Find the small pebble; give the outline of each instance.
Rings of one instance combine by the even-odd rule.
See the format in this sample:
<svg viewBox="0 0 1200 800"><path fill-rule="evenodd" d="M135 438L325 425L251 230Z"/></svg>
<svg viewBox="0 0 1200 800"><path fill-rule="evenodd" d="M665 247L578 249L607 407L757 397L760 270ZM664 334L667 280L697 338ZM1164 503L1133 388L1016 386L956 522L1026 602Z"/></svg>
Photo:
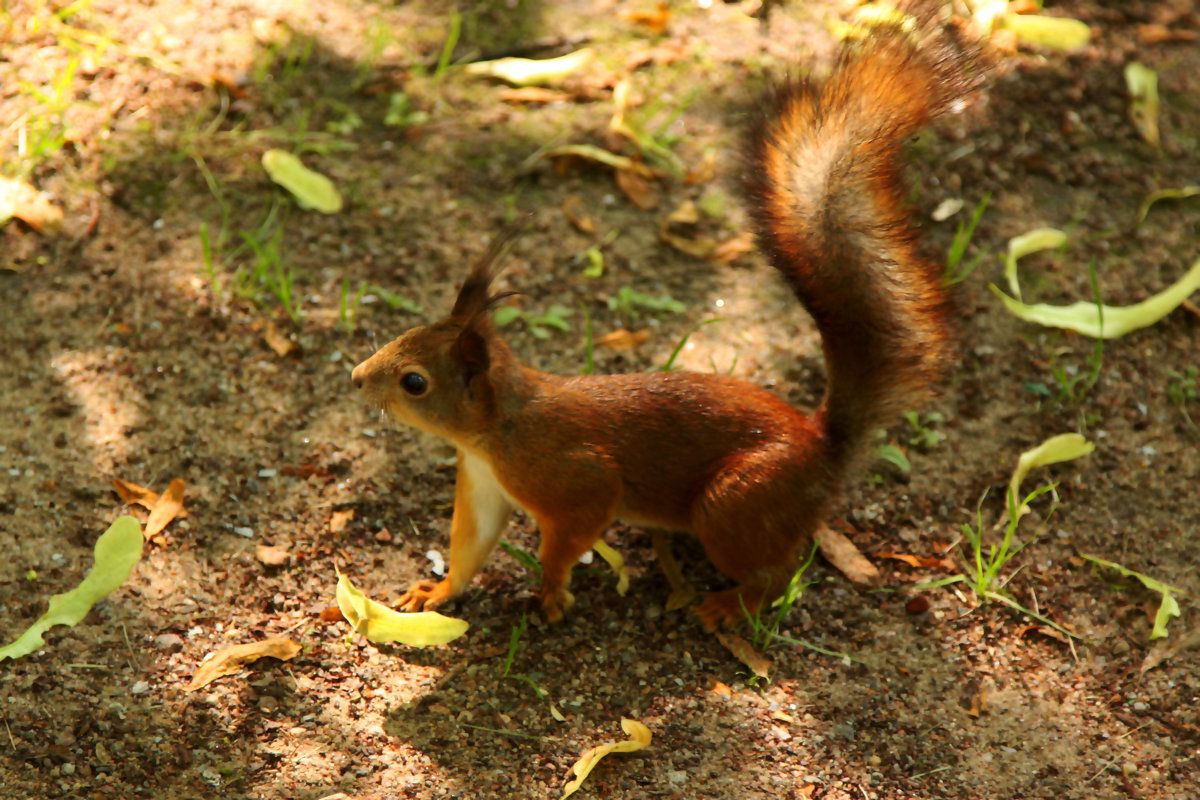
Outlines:
<svg viewBox="0 0 1200 800"><path fill-rule="evenodd" d="M253 529L248 527L233 527L233 532L238 535L247 538L252 538L254 534Z"/></svg>
<svg viewBox="0 0 1200 800"><path fill-rule="evenodd" d="M184 642L181 637L173 633L164 633L156 637L154 641L155 647L168 653L173 653L180 652L184 646Z"/></svg>
<svg viewBox="0 0 1200 800"><path fill-rule="evenodd" d="M132 685L130 692L133 696L141 696L147 694L149 691L149 683L144 680L139 680Z"/></svg>

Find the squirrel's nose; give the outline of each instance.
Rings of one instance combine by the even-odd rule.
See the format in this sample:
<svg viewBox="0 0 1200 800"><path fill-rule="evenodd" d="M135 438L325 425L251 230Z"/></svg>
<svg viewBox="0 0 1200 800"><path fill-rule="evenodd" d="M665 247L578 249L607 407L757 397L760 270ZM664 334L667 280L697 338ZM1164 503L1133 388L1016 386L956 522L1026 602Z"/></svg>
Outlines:
<svg viewBox="0 0 1200 800"><path fill-rule="evenodd" d="M364 378L363 364L358 364L352 372L351 379L355 387L361 389Z"/></svg>

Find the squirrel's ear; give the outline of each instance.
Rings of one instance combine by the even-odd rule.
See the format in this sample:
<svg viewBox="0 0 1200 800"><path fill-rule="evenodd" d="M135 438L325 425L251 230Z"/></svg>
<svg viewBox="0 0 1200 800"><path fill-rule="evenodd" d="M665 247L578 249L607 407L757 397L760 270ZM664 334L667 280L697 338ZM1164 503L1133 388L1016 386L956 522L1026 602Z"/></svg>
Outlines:
<svg viewBox="0 0 1200 800"><path fill-rule="evenodd" d="M474 378L487 372L491 360L486 335L476 324L467 324L456 337L451 349L451 354L458 365L464 386L470 386Z"/></svg>

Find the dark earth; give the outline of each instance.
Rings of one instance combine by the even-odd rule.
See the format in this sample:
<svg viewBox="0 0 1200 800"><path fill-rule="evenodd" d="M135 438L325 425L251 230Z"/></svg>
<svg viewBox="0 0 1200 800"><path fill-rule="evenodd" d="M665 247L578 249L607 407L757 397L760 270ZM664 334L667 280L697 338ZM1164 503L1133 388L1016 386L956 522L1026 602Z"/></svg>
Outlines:
<svg viewBox="0 0 1200 800"><path fill-rule="evenodd" d="M809 319L754 251L740 252L749 224L738 193L741 135L771 80L828 68L836 41L830 22L851 18L854 2L700 3L602 0L451 2L17 0L0 9L0 172L34 185L65 212L59 232L12 220L0 230L4 370L0 370L0 639L11 641L91 568L93 542L126 507L110 486L118 478L160 491L181 477L186 511L150 542L131 578L74 628L54 628L37 654L0 664L0 798L556 798L581 751L620 738L623 716L643 721L654 737L648 749L603 760L576 796L614 798L1194 798L1200 795L1200 499L1200 317L1194 299L1151 327L1105 342L1015 319L987 287L1001 284L1007 239L1043 225L1066 230L1068 246L1020 262L1025 300L1061 304L1094 299L1089 264L1106 304L1132 305L1176 282L1200 255L1198 199L1159 201L1140 224L1137 211L1150 192L1200 183L1200 16L1191 0L1048 3L1046 13L1086 22L1092 41L1067 53L990 37L990 85L909 147L912 208L931 258L944 260L960 224L991 197L965 253L978 266L954 288L960 356L936 401L879 439L907 455L909 468L875 460L830 521L882 569L882 586L863 591L818 557L803 579L813 582L777 628L768 678L756 678L687 611L665 611L669 590L645 532L616 526L605 537L627 560L633 583L623 598L603 562L575 570L576 607L554 627L537 613L535 572L500 549L450 613L471 623L466 637L432 649L369 643L332 612L336 566L374 599L393 603L411 582L434 576L430 550L446 555L455 474L450 446L389 425L359 401L349 370L395 334L444 315L470 262L512 221L524 221L500 288L520 290L505 336L529 364L565 375L586 369L589 316L598 373L661 368L688 332L675 366L732 372L810 408L824 389L819 343ZM1096 443L1091 456L1033 471L1022 488L1056 484L1021 522L1017 539L1032 542L1000 570L1006 596L1079 636L978 596L965 582L914 592L913 586L963 573L973 560L961 531L980 511L989 544L1019 453L1067 431ZM532 99L462 67L498 55L554 57L587 45L597 58ZM335 215L302 210L259 164L267 148L289 149L338 185L346 205ZM266 659L191 693L184 688L209 652L281 635L304 646L292 661ZM1149 143L1131 121L1124 68L1136 60L1158 72L1160 146ZM537 155L573 143L643 158L660 176L618 184L609 166ZM1081 556L1103 557L1177 588L1181 612L1158 642L1149 639L1160 595ZM688 200L701 209L696 222L669 225L676 240L733 243L721 253L688 254L662 237L666 218ZM682 536L674 550L700 591L728 584ZM627 123L643 135L641 147L610 130L618 82L628 81ZM518 517L505 540L536 553L537 530ZM944 201L962 201L958 214L935 222Z"/></svg>

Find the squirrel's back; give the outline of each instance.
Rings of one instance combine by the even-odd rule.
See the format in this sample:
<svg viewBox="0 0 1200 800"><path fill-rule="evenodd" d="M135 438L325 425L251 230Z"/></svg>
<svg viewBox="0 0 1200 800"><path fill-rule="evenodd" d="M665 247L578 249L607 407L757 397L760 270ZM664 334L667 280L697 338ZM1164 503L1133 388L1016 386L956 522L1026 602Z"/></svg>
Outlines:
<svg viewBox="0 0 1200 800"><path fill-rule="evenodd" d="M841 464L829 464L833 473L842 472L876 429L891 424L903 410L922 398L942 371L951 345L941 267L922 256L904 202L906 194L899 155L906 138L965 95L975 85L969 49L927 19L906 18L907 22L877 26L861 40L845 44L833 71L823 82L795 81L780 87L751 139L750 205L759 228L760 245L813 317L822 337L829 384L820 413L829 451Z"/></svg>

